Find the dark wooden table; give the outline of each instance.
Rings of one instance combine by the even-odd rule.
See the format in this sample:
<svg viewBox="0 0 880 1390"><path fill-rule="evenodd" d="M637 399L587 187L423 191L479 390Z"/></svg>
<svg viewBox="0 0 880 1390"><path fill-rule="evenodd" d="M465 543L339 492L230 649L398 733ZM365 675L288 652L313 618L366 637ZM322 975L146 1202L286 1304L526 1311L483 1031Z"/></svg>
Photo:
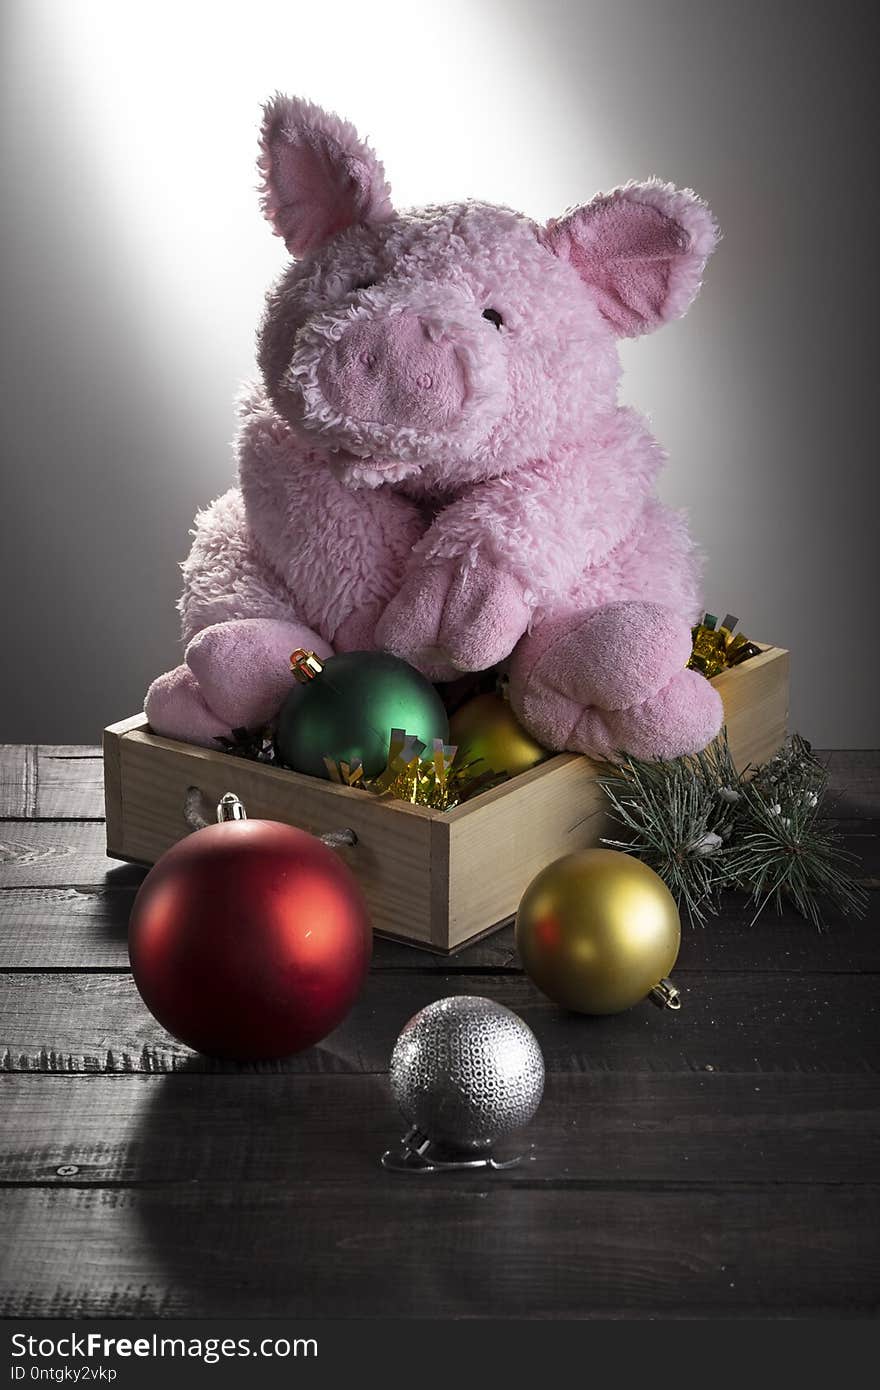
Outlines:
<svg viewBox="0 0 880 1390"><path fill-rule="evenodd" d="M170 1039L142 1006L127 969L126 922L142 871L105 859L100 757L92 747L11 747L2 752L0 939L0 1312L6 1316L187 1315L618 1317L861 1315L876 1307L880 1285L880 1089L878 1085L877 973L880 957L876 905L861 924L833 918L822 933L793 915L750 923L749 908L736 901L704 930L686 929L676 977L685 1001L677 1017L643 1006L608 1020L567 1017L541 997L519 970L509 928L450 961L379 942L368 987L349 1019L322 1045L276 1066L252 1068L212 1064ZM526 1137L530 1160L507 1173L395 1177L379 1169L379 1154L402 1130L385 1083L390 1052L401 1025L426 1002L454 992L487 994L520 1012L537 1034L549 1066L545 1101ZM880 754L834 753L835 812L872 888L879 886Z"/></svg>

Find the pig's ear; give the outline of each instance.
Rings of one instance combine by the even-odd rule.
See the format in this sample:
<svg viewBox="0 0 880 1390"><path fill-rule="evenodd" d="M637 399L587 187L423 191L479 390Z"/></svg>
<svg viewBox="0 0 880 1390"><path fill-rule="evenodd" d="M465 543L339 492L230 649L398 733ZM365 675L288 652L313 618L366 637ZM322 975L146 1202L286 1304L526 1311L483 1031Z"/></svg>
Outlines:
<svg viewBox="0 0 880 1390"><path fill-rule="evenodd" d="M382 164L349 123L307 101L278 94L265 107L261 133L259 167L262 179L262 204L265 215L294 257L302 256L351 225L386 221L394 215Z"/></svg>
<svg viewBox="0 0 880 1390"><path fill-rule="evenodd" d="M541 235L545 245L560 258L569 261L594 292L602 314L619 336L639 336L685 313L700 287L703 268L720 235L709 208L691 190L680 190L654 179L644 183L631 183L551 221Z"/></svg>

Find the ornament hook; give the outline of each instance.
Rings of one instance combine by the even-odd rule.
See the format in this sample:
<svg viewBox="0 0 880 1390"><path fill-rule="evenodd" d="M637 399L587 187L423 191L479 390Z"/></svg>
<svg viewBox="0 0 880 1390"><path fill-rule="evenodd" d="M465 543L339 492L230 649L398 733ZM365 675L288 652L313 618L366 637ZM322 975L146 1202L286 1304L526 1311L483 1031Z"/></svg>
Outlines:
<svg viewBox="0 0 880 1390"><path fill-rule="evenodd" d="M676 1011L682 1009L680 991L667 977L659 981L649 992L648 997L653 1004L662 1009L669 1009Z"/></svg>

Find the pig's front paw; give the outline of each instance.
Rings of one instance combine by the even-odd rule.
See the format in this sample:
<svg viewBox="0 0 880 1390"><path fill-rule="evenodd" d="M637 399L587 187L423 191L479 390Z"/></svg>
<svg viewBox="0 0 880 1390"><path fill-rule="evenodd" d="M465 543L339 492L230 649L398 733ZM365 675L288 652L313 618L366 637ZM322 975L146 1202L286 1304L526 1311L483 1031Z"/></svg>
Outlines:
<svg viewBox="0 0 880 1390"><path fill-rule="evenodd" d="M342 621L333 634L333 647L338 652L374 650L376 643L376 632L377 624L384 611L384 604L379 600L356 609Z"/></svg>
<svg viewBox="0 0 880 1390"><path fill-rule="evenodd" d="M411 662L432 680L450 680L462 672L484 670L508 656L527 627L530 613L518 581L481 558L466 568L452 561L412 573L386 609L376 631L377 645Z"/></svg>
<svg viewBox="0 0 880 1390"><path fill-rule="evenodd" d="M266 723L276 715L291 686L290 655L297 647L313 651L322 659L332 654L332 649L317 633L300 623L277 619L250 618L230 620L205 628L190 640L185 652L185 662L195 679L202 697L210 710L230 728L256 728Z"/></svg>

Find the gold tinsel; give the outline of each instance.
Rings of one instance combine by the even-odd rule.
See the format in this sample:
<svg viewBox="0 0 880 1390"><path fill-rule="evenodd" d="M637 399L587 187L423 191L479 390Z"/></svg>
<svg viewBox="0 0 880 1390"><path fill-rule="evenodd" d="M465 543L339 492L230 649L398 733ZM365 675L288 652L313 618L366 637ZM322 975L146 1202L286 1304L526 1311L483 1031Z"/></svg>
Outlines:
<svg viewBox="0 0 880 1390"><path fill-rule="evenodd" d="M724 670L737 665L760 652L760 648L741 633L733 635L739 619L727 614L719 625L716 615L706 613L702 621L692 629L693 649L688 666L710 679Z"/></svg>
<svg viewBox="0 0 880 1390"><path fill-rule="evenodd" d="M324 761L331 779L340 784L361 788L379 797L406 801L444 811L450 810L466 799L503 779L491 772L477 772L473 763L456 769L452 766L458 748L435 739L429 754L425 757L426 745L414 736L407 735L404 730L394 729L391 735L387 765L379 777L366 779L359 759L351 764L325 757Z"/></svg>
<svg viewBox="0 0 880 1390"><path fill-rule="evenodd" d="M447 812L478 793L507 779L509 774L487 768L485 757L478 757L461 766L454 766L458 746L435 739L429 752L422 741L400 729L393 729L391 736L386 767L378 777L366 778L360 760L349 763L324 756L324 762L331 780L339 784L360 788L378 797L405 801ZM742 634L733 635L738 619L728 614L720 625L714 615L707 613L693 631L693 650L688 666L710 678L758 653L760 649Z"/></svg>

